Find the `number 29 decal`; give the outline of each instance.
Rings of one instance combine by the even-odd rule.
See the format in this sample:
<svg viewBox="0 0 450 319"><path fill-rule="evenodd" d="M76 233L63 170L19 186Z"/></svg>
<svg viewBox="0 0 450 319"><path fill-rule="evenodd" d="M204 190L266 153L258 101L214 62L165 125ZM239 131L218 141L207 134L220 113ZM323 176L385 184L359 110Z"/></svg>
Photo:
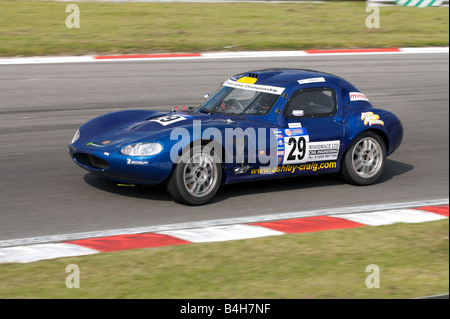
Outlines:
<svg viewBox="0 0 450 319"><path fill-rule="evenodd" d="M279 131L279 137L278 151L283 153L282 162L284 164L293 164L329 160L336 160L338 157L340 146L340 140L324 141L310 142L310 137L304 128L299 129L286 129L284 131ZM281 164L281 157L279 162Z"/></svg>
<svg viewBox="0 0 450 319"><path fill-rule="evenodd" d="M287 164L298 163L302 163L307 162L307 148L309 140L309 135L302 135L300 136L294 136L284 137L285 145L285 155L283 163L289 163Z"/></svg>

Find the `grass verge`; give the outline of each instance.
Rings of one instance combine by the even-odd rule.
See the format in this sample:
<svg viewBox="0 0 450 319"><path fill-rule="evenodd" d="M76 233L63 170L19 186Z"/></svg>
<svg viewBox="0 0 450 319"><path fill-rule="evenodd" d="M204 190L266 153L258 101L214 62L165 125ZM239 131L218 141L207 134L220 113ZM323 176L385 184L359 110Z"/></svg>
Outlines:
<svg viewBox="0 0 450 319"><path fill-rule="evenodd" d="M292 3L109 3L79 2L80 14L80 28L68 29L65 22L70 13L65 12L68 2L0 0L0 56L71 55L129 53L232 51L241 50L297 50L326 48L448 46L449 38L448 8L380 7L380 28L367 29L366 24L366 2Z"/></svg>
<svg viewBox="0 0 450 319"><path fill-rule="evenodd" d="M306 299L311 298L408 298L445 293L449 292L449 230L448 220L415 224L401 224L278 236L216 243L196 244L132 250L79 257L63 258L26 264L0 264L0 298L160 298L205 298L270 298ZM66 266L74 263L80 267L80 289L69 289L65 287ZM374 263L380 268L380 288L367 289L366 284L367 273L365 267Z"/></svg>

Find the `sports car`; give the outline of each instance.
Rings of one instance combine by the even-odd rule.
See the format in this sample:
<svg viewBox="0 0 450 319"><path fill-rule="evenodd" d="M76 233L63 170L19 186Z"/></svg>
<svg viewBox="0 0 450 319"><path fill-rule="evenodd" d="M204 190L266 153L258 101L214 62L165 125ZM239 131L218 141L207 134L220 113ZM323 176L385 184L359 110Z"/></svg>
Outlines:
<svg viewBox="0 0 450 319"><path fill-rule="evenodd" d="M145 110L127 110L106 114L89 121L78 129L68 147L69 154L77 165L98 176L124 183L151 185L163 185L177 202L192 205L205 204L213 198L221 185L239 182L286 177L340 172L347 183L359 185L374 184L382 174L386 164L386 158L398 148L403 138L403 129L400 119L389 111L373 107L364 93L360 92L353 84L336 75L311 70L278 68L252 71L235 75L225 80L215 93L205 96L205 101L199 106L165 111Z"/></svg>

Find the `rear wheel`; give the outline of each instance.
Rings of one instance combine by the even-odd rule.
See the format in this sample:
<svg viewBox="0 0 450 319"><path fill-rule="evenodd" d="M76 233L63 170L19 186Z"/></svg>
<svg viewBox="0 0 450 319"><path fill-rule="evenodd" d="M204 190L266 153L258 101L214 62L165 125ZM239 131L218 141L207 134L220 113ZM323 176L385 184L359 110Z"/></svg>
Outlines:
<svg viewBox="0 0 450 319"><path fill-rule="evenodd" d="M172 175L168 183L168 191L176 201L187 204L196 205L206 204L216 193L220 185L222 177L222 171L219 158L213 152L214 148L207 146L199 146L191 148L188 152L184 151L175 167Z"/></svg>
<svg viewBox="0 0 450 319"><path fill-rule="evenodd" d="M369 131L363 133L351 144L344 157L342 171L342 173L346 181L352 184L361 185L369 185L375 182L380 177L384 170L386 159L386 147L382 139L378 134Z"/></svg>

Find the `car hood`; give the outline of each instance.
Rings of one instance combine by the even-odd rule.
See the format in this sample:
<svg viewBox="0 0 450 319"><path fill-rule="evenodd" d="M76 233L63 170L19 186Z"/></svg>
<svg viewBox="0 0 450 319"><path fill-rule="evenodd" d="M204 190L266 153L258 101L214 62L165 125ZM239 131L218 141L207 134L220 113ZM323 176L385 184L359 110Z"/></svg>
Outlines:
<svg viewBox="0 0 450 319"><path fill-rule="evenodd" d="M245 130L248 127L258 127L271 126L270 124L259 121L250 120L239 116L226 116L222 114L211 114L196 112L170 112L148 111L136 110L138 111L125 111L112 113L101 116L83 125L80 129L80 142L86 145L90 145L98 147L113 148L119 147L131 142L148 141L154 141L168 137L175 128L184 128L191 132L194 124L200 125L202 131L209 127L214 127L218 129L233 128L240 127Z"/></svg>

